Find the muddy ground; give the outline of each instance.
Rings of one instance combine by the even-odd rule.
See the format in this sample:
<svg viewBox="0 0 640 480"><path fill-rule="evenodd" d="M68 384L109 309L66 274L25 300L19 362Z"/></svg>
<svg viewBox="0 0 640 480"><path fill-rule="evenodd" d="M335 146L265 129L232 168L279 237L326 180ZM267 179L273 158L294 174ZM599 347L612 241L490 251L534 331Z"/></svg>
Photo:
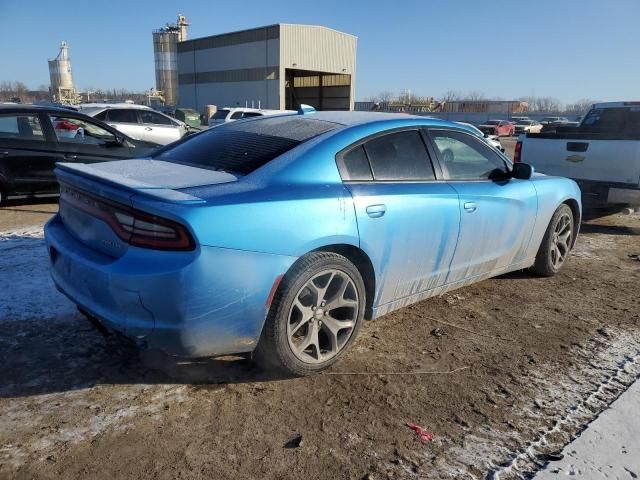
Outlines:
<svg viewBox="0 0 640 480"><path fill-rule="evenodd" d="M0 294L0 478L162 478L305 478L309 479L412 478L512 478L529 475L621 393L640 374L640 262L628 256L640 253L640 216L615 215L586 222L570 261L560 275L547 280L519 271L408 307L365 325L351 351L330 372L309 378L279 379L266 376L241 357L185 363L154 354L140 354L118 338L103 338L50 286L40 228L6 209L0 212L0 231L15 230L0 236L1 289ZM405 424L416 423L433 434L433 441L421 442ZM33 223L40 223L51 206L34 204Z"/></svg>

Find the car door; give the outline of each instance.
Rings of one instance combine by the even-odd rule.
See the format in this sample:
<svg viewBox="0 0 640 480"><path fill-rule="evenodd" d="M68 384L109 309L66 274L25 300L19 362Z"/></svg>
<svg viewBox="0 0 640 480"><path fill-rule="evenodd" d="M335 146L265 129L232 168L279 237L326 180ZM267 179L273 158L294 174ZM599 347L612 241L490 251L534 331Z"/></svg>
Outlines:
<svg viewBox="0 0 640 480"><path fill-rule="evenodd" d="M182 134L182 130L176 122L160 113L149 110L139 110L138 113L144 132L144 136L140 139L160 144L165 145L181 138Z"/></svg>
<svg viewBox="0 0 640 480"><path fill-rule="evenodd" d="M451 284L480 277L490 276L526 260L525 255L532 233L537 213L537 195L532 181L513 179L508 176L509 167L506 160L474 135L459 130L447 129L429 129L429 136L448 184L459 194L460 228L456 251L452 261L450 274L447 283Z"/></svg>
<svg viewBox="0 0 640 480"><path fill-rule="evenodd" d="M109 125L132 138L144 140L145 132L144 127L139 120L136 109L130 109L115 108L106 110L105 122Z"/></svg>
<svg viewBox="0 0 640 480"><path fill-rule="evenodd" d="M57 185L53 171L55 163L58 158L54 141L43 126L40 116L35 112L0 113L0 182L6 195L25 195L56 192Z"/></svg>
<svg viewBox="0 0 640 480"><path fill-rule="evenodd" d="M115 131L109 130L102 125L92 121L83 116L78 116L71 113L51 113L49 117L56 139L57 150L63 156L63 160L69 162L90 163L128 158L132 157L132 152L126 142L122 142Z"/></svg>
<svg viewBox="0 0 640 480"><path fill-rule="evenodd" d="M337 160L345 184L352 194L357 218L361 247L369 256L379 279L374 304L386 311L383 305L404 299L407 304L418 299L414 295L434 289L444 284L455 249L460 217L458 195L448 183L437 180L422 132L417 128L382 134L353 145L339 154Z"/></svg>

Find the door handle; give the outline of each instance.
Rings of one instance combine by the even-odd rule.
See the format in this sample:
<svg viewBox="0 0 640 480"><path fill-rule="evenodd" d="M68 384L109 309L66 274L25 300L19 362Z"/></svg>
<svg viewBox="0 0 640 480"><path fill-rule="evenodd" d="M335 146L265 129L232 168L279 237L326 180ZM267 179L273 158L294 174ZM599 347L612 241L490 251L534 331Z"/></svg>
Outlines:
<svg viewBox="0 0 640 480"><path fill-rule="evenodd" d="M477 203L475 202L465 202L464 205L465 212L466 211L470 213L475 212L477 208Z"/></svg>
<svg viewBox="0 0 640 480"><path fill-rule="evenodd" d="M64 158L68 160L75 160L77 159L77 155L73 154L64 154Z"/></svg>
<svg viewBox="0 0 640 480"><path fill-rule="evenodd" d="M145 131L152 131L152 128L147 126L146 128L145 126Z"/></svg>
<svg viewBox="0 0 640 480"><path fill-rule="evenodd" d="M9 156L9 152L7 151L0 151L0 157L5 157Z"/></svg>
<svg viewBox="0 0 640 480"><path fill-rule="evenodd" d="M567 151L576 152L585 152L588 150L589 144L590 143L584 142L567 142L566 147Z"/></svg>
<svg viewBox="0 0 640 480"><path fill-rule="evenodd" d="M381 217L385 214L386 210L386 205L382 204L378 204L374 205L371 205L366 207L366 211L369 217L373 218L377 218Z"/></svg>

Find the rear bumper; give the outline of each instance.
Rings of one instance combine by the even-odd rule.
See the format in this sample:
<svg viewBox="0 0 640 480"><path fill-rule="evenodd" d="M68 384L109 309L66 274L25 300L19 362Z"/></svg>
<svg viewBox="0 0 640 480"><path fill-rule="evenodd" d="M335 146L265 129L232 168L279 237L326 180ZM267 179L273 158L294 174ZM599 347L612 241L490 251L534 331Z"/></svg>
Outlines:
<svg viewBox="0 0 640 480"><path fill-rule="evenodd" d="M81 308L98 319L107 329L119 332L145 346L160 349L169 354L194 357L220 355L252 351L257 345L267 311L267 298L276 278L287 271L297 258L293 257L202 246L191 252L162 252L130 246L122 257L115 259L91 250L70 234L57 215L45 227L45 236L51 259L51 274L57 288Z"/></svg>

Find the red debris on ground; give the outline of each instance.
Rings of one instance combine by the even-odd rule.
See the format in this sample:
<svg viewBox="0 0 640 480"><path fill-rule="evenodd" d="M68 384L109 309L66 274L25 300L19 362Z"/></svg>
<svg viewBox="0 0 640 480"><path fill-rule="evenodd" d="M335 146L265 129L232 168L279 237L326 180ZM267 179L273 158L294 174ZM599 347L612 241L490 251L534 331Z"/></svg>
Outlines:
<svg viewBox="0 0 640 480"><path fill-rule="evenodd" d="M427 431L421 427L416 424L410 423L406 423L406 426L415 431L416 435L420 441L424 442L433 441L434 434Z"/></svg>

